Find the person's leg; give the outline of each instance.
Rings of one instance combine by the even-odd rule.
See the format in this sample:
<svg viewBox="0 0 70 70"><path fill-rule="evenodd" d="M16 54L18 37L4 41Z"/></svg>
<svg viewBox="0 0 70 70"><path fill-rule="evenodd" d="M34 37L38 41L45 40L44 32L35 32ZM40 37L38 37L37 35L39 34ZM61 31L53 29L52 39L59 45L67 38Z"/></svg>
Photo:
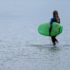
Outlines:
<svg viewBox="0 0 70 70"><path fill-rule="evenodd" d="M52 36L51 38L53 45L57 45L56 44L55 36Z"/></svg>
<svg viewBox="0 0 70 70"><path fill-rule="evenodd" d="M57 43L58 43L58 40L56 39L56 35L54 38Z"/></svg>

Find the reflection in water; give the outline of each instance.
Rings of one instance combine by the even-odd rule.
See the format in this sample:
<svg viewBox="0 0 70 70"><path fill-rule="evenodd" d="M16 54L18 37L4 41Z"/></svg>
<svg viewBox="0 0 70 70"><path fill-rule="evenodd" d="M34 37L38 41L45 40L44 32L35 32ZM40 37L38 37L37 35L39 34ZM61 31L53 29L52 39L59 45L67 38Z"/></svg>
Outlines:
<svg viewBox="0 0 70 70"><path fill-rule="evenodd" d="M60 51L60 48L56 46L54 46L49 49L50 51L55 52Z"/></svg>
<svg viewBox="0 0 70 70"><path fill-rule="evenodd" d="M29 44L26 46L34 47L38 48L40 51L44 50L54 52L60 51L60 47L56 46L54 46L51 44Z"/></svg>

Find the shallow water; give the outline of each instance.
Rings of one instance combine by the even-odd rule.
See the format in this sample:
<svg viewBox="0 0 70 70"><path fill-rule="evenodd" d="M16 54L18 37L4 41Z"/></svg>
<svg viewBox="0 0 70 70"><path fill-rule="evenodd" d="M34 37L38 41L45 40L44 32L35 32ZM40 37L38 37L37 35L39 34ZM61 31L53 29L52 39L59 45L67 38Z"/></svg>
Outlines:
<svg viewBox="0 0 70 70"><path fill-rule="evenodd" d="M70 6L69 1L65 1L63 0L59 1L43 0L34 0L36 1L29 0L31 1L25 0L27 1L19 0L21 1L17 0L2 0L4 1L0 1L0 70L32 70L70 70L70 32L69 21L70 23L69 17L70 17L68 13L70 13L70 11L68 7ZM58 36L57 39L59 40L59 44L55 47L54 48L49 37L46 37L41 35L37 32L37 28L40 23L43 22L49 22L50 18L51 18L51 14L54 9L57 9L59 11L61 19L61 22L63 26L63 33Z"/></svg>
<svg viewBox="0 0 70 70"><path fill-rule="evenodd" d="M58 69L56 70L60 70L64 69L64 70L68 68L68 70L69 70L70 66L69 67L70 63L70 59L69 61L70 57L69 59L70 55L69 53L70 51L70 46L68 45L69 46L63 45L59 45L61 46L54 47L50 44L24 44L19 42L15 43L16 42L12 43L8 42L9 43L5 42L1 42L3 43L0 43L0 69L3 70L3 69L10 70L14 70L16 68L18 70L24 70L22 69L27 70L27 69L30 70L37 70L35 69L40 70L46 69L49 70L51 69L54 70Z"/></svg>

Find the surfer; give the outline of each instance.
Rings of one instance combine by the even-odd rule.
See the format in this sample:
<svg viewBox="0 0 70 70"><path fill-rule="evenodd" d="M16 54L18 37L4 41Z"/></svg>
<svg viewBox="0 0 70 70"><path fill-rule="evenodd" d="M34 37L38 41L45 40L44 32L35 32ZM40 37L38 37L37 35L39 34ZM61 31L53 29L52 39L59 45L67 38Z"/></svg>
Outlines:
<svg viewBox="0 0 70 70"><path fill-rule="evenodd" d="M51 37L52 42L55 47L56 43L57 42L59 41L56 39L56 36L51 36L52 25L54 21L55 22L56 22L60 24L60 20L59 15L57 10L54 10L53 13L53 18L51 18L50 25L49 34Z"/></svg>

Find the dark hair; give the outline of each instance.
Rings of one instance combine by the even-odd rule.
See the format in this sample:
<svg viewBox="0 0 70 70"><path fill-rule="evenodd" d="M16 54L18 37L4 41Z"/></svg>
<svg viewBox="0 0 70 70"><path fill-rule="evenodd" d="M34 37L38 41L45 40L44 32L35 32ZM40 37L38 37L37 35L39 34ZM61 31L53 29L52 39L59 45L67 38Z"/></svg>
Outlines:
<svg viewBox="0 0 70 70"><path fill-rule="evenodd" d="M59 24L60 22L60 18L57 10L54 10L53 13L53 18L55 18L55 19Z"/></svg>
<svg viewBox="0 0 70 70"><path fill-rule="evenodd" d="M58 12L59 11L55 10L53 12L53 17L56 18L56 14L58 18L59 17Z"/></svg>

